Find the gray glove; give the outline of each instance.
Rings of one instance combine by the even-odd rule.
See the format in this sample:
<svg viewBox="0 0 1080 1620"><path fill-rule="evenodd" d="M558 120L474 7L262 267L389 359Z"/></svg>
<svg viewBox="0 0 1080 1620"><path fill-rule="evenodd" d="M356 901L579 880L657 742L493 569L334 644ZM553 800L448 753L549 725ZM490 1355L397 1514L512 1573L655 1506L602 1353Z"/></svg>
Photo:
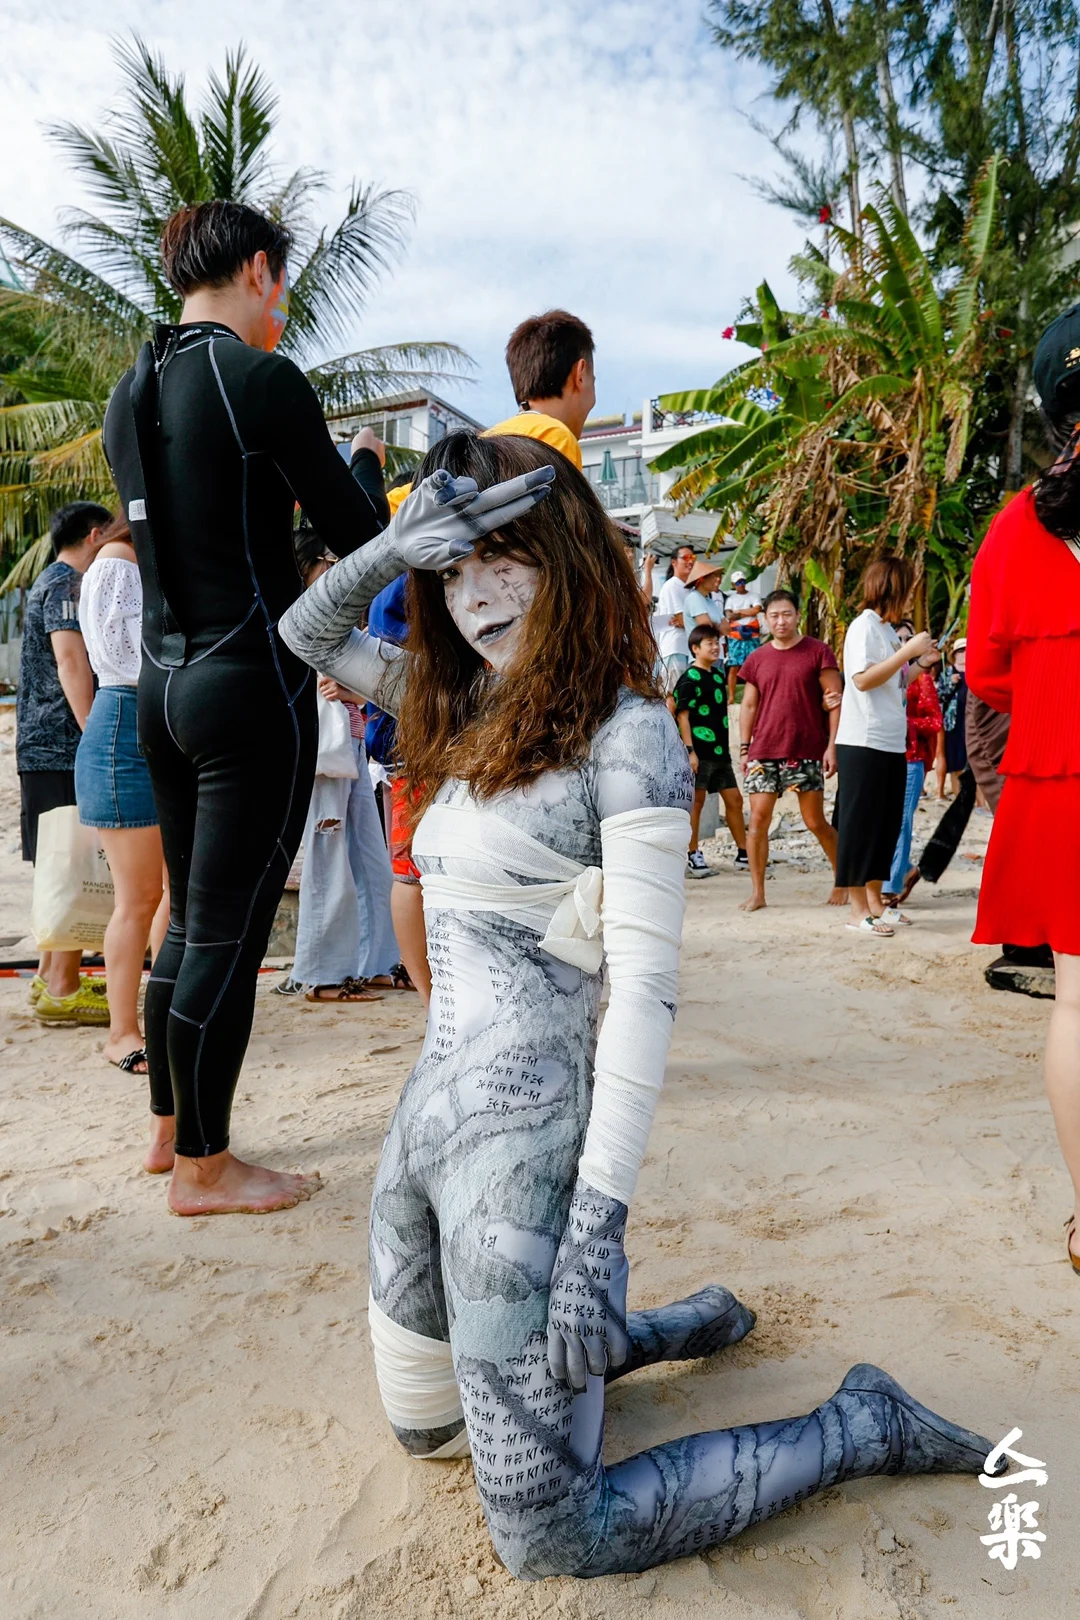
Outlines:
<svg viewBox="0 0 1080 1620"><path fill-rule="evenodd" d="M410 568L436 571L474 550L477 540L511 524L526 513L548 494L556 476L554 466L545 466L479 492L475 479L462 476L456 478L443 468L426 478L401 505L386 531L402 561Z"/></svg>
<svg viewBox="0 0 1080 1620"><path fill-rule="evenodd" d="M549 1366L554 1378L577 1394L586 1388L586 1371L599 1376L624 1364L631 1345L626 1328L628 1265L623 1246L628 1207L595 1189L578 1176L566 1226L554 1264L549 1297L547 1333Z"/></svg>

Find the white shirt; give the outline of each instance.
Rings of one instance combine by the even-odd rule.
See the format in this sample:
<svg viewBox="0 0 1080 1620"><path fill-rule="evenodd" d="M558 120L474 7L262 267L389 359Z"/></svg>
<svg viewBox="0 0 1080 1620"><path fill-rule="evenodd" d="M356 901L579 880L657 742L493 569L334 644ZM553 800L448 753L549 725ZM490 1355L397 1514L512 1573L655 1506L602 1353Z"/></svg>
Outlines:
<svg viewBox="0 0 1080 1620"><path fill-rule="evenodd" d="M884 684L861 692L852 677L889 658L902 645L895 631L871 609L865 609L848 628L843 647L844 690L836 742L843 745L867 747L894 753L906 753L906 707L900 671L895 672Z"/></svg>
<svg viewBox="0 0 1080 1620"><path fill-rule="evenodd" d="M101 687L137 685L141 662L142 588L137 565L121 557L96 558L87 571L82 582L79 604L79 621L89 661Z"/></svg>
<svg viewBox="0 0 1080 1620"><path fill-rule="evenodd" d="M726 601L726 613L745 613L748 608L759 608L763 606L761 597L748 588L746 592L740 594L737 590L728 594ZM746 629L752 621L745 619L733 619L733 626L737 629L741 626ZM754 633L759 635L761 627L759 623Z"/></svg>
<svg viewBox="0 0 1080 1620"><path fill-rule="evenodd" d="M680 655L689 659L689 650L687 640L687 628L680 629L670 624L672 615L683 613L688 586L673 575L661 588L657 602L654 624L660 654L664 657Z"/></svg>

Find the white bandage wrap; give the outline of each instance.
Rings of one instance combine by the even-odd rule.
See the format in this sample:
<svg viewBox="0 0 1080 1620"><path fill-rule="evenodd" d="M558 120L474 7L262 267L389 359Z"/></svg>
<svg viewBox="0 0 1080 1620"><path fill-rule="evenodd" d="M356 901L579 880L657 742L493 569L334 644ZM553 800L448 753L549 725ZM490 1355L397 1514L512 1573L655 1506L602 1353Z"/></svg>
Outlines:
<svg viewBox="0 0 1080 1620"><path fill-rule="evenodd" d="M685 865L690 819L685 809L645 808L610 816L601 822L602 868L579 866L488 810L470 804L429 808L414 837L414 855L453 861L455 873L422 875L425 910L495 911L538 932L544 950L588 972L598 972L606 955L611 995L597 1045L592 1109L579 1172L596 1189L627 1204L632 1196L662 1084L677 994L678 961L685 901ZM522 884L513 875L542 881Z"/></svg>
<svg viewBox="0 0 1080 1620"><path fill-rule="evenodd" d="M498 815L471 805L435 805L430 807L419 824L413 842L414 857L453 861L455 873L424 873L421 878L425 910L493 911L542 934L541 946L551 954L589 973L599 972L603 959L599 909L604 877L600 867L584 867L541 843ZM514 878L541 880L522 883Z"/></svg>
<svg viewBox="0 0 1080 1620"><path fill-rule="evenodd" d="M400 1326L384 1313L369 1294L368 1313L377 1380L384 1408L391 1423L398 1428L410 1430L438 1429L464 1419L449 1343L424 1337ZM469 1456L468 1438L464 1430L429 1455L438 1459Z"/></svg>
<svg viewBox="0 0 1080 1620"><path fill-rule="evenodd" d="M662 1085L677 996L679 954L685 903L685 866L690 818L685 810L646 809L611 816L601 822L603 876L602 927L610 981L609 1001L596 1047L594 1091L590 1117L578 1173L590 1185L625 1204L630 1204Z"/></svg>

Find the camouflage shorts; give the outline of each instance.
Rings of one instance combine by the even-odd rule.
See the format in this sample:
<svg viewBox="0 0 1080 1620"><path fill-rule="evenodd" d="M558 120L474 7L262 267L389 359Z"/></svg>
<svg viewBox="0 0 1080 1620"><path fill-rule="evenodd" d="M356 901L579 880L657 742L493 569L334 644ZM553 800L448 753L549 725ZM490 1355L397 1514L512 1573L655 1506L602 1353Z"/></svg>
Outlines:
<svg viewBox="0 0 1080 1620"><path fill-rule="evenodd" d="M824 791L824 771L822 761L816 760L747 760L745 765L744 789L750 794L773 794L778 796L791 789L799 793Z"/></svg>

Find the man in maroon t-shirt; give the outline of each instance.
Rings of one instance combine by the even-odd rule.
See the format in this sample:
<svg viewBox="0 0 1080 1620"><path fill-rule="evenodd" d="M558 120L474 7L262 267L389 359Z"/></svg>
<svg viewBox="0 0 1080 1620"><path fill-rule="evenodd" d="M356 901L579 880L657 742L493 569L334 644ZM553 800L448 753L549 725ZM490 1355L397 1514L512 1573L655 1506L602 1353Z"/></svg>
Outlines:
<svg viewBox="0 0 1080 1620"><path fill-rule="evenodd" d="M742 667L744 690L740 711L741 754L751 809L747 843L753 893L740 909L752 911L765 907L765 874L768 860L771 817L777 798L791 787L797 792L804 824L816 836L835 871L837 834L824 815L824 777L836 774L835 736L839 721L841 681L835 656L827 644L799 632L797 601L789 590L779 589L767 595L763 611L773 641L751 654Z"/></svg>

